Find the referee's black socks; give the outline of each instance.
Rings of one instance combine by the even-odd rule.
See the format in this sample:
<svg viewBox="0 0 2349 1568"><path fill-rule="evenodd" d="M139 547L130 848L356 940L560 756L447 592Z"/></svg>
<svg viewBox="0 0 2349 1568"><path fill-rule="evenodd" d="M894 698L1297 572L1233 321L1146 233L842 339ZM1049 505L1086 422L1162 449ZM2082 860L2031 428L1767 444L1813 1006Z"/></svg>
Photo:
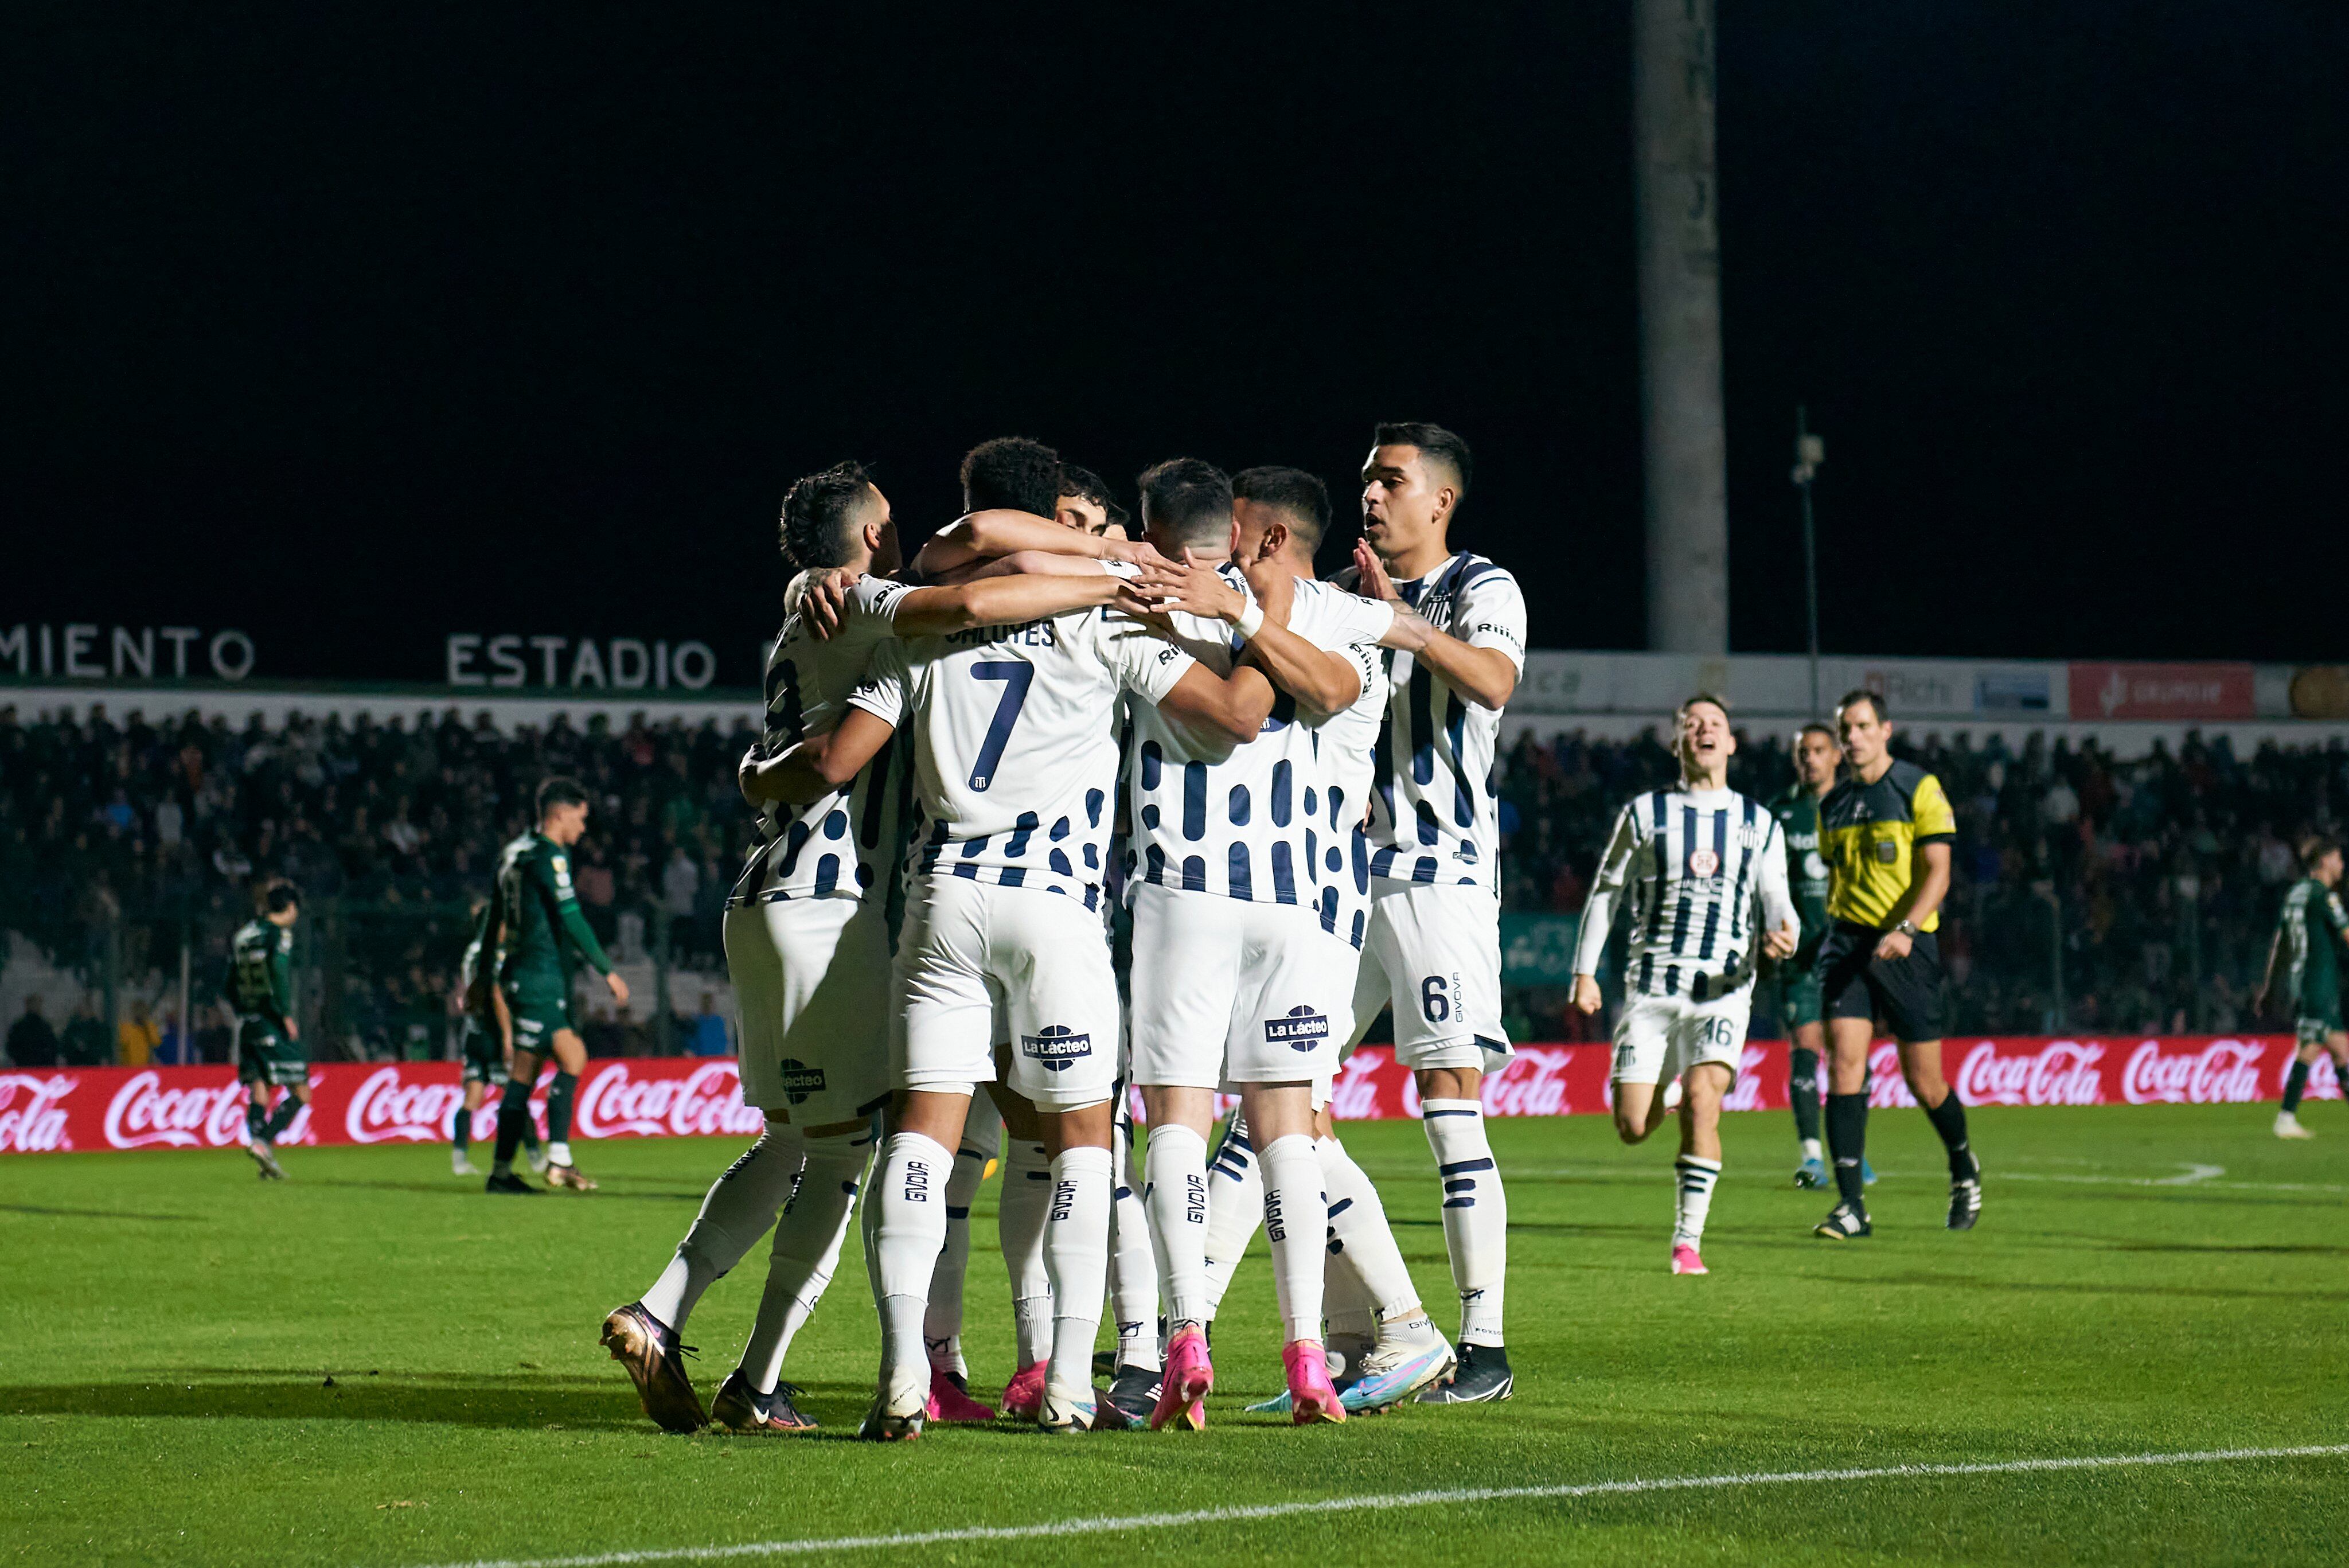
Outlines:
<svg viewBox="0 0 2349 1568"><path fill-rule="evenodd" d="M1979 1167L1970 1150L1965 1113L1962 1103L1952 1085L1939 1105L1927 1108L1927 1115L1945 1145L1952 1180L1974 1179L1979 1174Z"/></svg>
<svg viewBox="0 0 2349 1568"><path fill-rule="evenodd" d="M1822 1066L1819 1053L1799 1046L1790 1049L1789 1102L1796 1127L1798 1139L1806 1142L1820 1137Z"/></svg>
<svg viewBox="0 0 2349 1568"><path fill-rule="evenodd" d="M1866 1213L1863 1168L1868 1107L1868 1095L1829 1093L1826 1098L1826 1125L1837 1186L1842 1200L1858 1213Z"/></svg>

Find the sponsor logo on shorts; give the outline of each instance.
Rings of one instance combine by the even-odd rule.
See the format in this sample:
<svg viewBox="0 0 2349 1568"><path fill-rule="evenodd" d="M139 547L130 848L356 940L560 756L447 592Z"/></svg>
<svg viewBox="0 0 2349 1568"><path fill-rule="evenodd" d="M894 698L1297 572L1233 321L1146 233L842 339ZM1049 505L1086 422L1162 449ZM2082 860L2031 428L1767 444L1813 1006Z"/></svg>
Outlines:
<svg viewBox="0 0 2349 1568"><path fill-rule="evenodd" d="M1310 1052L1321 1042L1329 1038L1330 1031L1328 1018L1301 1003L1285 1015L1264 1022L1265 1037L1268 1044L1286 1044L1298 1052Z"/></svg>
<svg viewBox="0 0 2349 1568"><path fill-rule="evenodd" d="M1034 1034L1021 1034L1020 1041L1022 1055L1053 1072L1063 1071L1078 1060L1088 1058L1093 1054L1090 1034L1072 1032L1064 1026L1050 1025Z"/></svg>
<svg viewBox="0 0 2349 1568"><path fill-rule="evenodd" d="M787 1059L779 1064L781 1088L792 1105L802 1104L811 1096L823 1091L826 1086L824 1072L821 1067L811 1067L795 1060Z"/></svg>

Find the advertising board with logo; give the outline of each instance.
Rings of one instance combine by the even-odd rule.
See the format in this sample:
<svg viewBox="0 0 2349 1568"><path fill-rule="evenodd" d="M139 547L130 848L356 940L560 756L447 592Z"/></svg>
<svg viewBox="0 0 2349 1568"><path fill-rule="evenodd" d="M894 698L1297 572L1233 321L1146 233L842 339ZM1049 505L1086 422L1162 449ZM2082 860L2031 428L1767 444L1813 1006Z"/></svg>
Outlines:
<svg viewBox="0 0 2349 1568"><path fill-rule="evenodd" d="M2240 1105L2278 1099L2295 1049L2290 1035L2251 1036L1950 1039L1943 1054L1951 1081L1968 1103L2022 1106L2159 1104ZM114 1149L234 1149L245 1143L245 1091L227 1066L0 1070L0 1154ZM636 1058L593 1060L578 1088L573 1129L574 1139L695 1136L756 1138L763 1129L763 1114L742 1104L736 1065L730 1058ZM448 1139L463 1098L455 1063L324 1064L311 1069L312 1102L280 1140L281 1146L433 1144ZM1609 1108L1608 1044L1522 1044L1503 1069L1485 1075L1481 1093L1486 1114L1501 1117L1602 1114ZM1413 1078L1385 1046L1366 1046L1351 1055L1334 1085L1333 1112L1345 1121L1417 1117L1420 1107ZM1787 1054L1783 1041L1749 1044L1727 1110L1777 1111L1787 1106ZM1880 1107L1912 1106L1891 1042L1874 1047L1872 1104ZM1081 1035L1036 1035L1040 1060L1066 1062ZM2330 1061L2319 1059L2307 1092L2314 1100L2342 1097ZM474 1139L494 1139L495 1104L475 1115ZM537 1084L531 1107L542 1128L551 1071Z"/></svg>
<svg viewBox="0 0 2349 1568"><path fill-rule="evenodd" d="M2069 713L2074 720L2163 721L2251 719L2257 715L2256 670L2250 663L2074 663L2069 666Z"/></svg>

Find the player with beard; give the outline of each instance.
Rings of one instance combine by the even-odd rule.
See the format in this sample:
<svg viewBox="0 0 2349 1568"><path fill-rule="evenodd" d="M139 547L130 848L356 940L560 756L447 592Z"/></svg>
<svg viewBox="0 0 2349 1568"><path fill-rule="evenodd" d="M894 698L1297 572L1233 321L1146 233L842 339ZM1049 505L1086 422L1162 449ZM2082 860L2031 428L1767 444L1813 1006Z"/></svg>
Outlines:
<svg viewBox="0 0 2349 1568"><path fill-rule="evenodd" d="M774 642L766 668L766 730L743 766L743 793L761 812L759 838L730 899L724 935L743 1023L743 1097L766 1114L764 1135L718 1179L667 1269L642 1297L606 1317L604 1342L632 1376L648 1415L669 1430L691 1430L706 1419L678 1357L680 1334L701 1294L774 1224L768 1282L741 1363L720 1387L710 1413L736 1431L800 1431L814 1426L779 1378L792 1339L830 1282L873 1144L872 1116L887 1101L887 887L897 859L902 767L891 752L798 807L781 805L763 764L790 746L837 726L882 641L1024 620L1107 599L1107 580L1011 576L917 589L893 580L901 557L889 502L863 467L851 462L799 481L785 498L783 552L796 565L847 582L828 637L819 635L804 597ZM991 1419L992 1412L962 1399L952 1418Z"/></svg>
<svg viewBox="0 0 2349 1568"><path fill-rule="evenodd" d="M1801 927L1787 886L1778 825L1766 809L1727 786L1727 762L1737 747L1720 700L1702 692L1683 701L1675 718L1681 787L1637 795L1619 815L1583 915L1577 944L1572 1002L1588 1016L1603 1005L1596 971L1619 908L1629 910L1633 938L1627 962L1631 992L1616 1023L1612 1069L1614 1125L1625 1144L1641 1143L1667 1116L1665 1087L1681 1084L1681 1149L1674 1165L1678 1199L1670 1258L1673 1275L1707 1273L1700 1251L1712 1197L1723 1167L1719 1121L1723 1103L1741 1065L1757 957L1787 961L1796 950Z"/></svg>
<svg viewBox="0 0 2349 1568"><path fill-rule="evenodd" d="M1364 961L1377 968L1393 1008L1396 1060L1413 1070L1444 1194L1441 1215L1462 1313L1457 1370L1450 1379L1421 1391L1421 1403L1506 1400L1515 1386L1503 1338L1507 1207L1479 1099L1484 1071L1506 1062L1511 1050L1501 1024L1497 809L1492 781L1500 715L1522 672L1526 628L1525 599L1513 576L1486 558L1452 548L1448 535L1472 483L1472 460L1464 441L1433 423L1382 423L1362 471L1363 536L1339 586L1392 605L1402 646L1391 655L1389 719L1375 759L1370 836L1372 898Z"/></svg>
<svg viewBox="0 0 2349 1568"><path fill-rule="evenodd" d="M1056 1318L1039 1425L1059 1433L1107 1425L1091 1386L1091 1355L1105 1286L1118 1004L1100 911L1117 750L1110 718L1121 692L1168 709L1194 726L1251 737L1272 705L1270 685L1252 670L1220 678L1128 618L1074 611L996 630L883 644L838 729L786 751L771 770L782 798L807 798L854 776L903 725L912 733L918 820L893 985L891 1062L898 1096L868 1228L868 1252L883 1323L883 1361L875 1401L861 1435L885 1441L918 1437L932 1379L923 1333L933 1274L947 1235L944 1192L976 1086L999 1077L1038 1110L1050 1155L1051 1199L1042 1243ZM1058 463L1040 447L1042 463L1010 505L1040 514L1058 499ZM1008 1012L1015 1050L1001 1070L993 1051L997 1012ZM1120 585L1096 570L1075 577L1110 600Z"/></svg>

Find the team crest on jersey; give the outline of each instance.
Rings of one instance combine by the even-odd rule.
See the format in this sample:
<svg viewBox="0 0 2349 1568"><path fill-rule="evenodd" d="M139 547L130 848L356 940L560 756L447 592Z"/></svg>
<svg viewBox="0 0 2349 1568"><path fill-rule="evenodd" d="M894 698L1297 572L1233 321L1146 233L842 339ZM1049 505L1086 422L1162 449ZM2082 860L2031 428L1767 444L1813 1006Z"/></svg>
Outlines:
<svg viewBox="0 0 2349 1568"><path fill-rule="evenodd" d="M1268 1044L1286 1044L1298 1052L1309 1052L1330 1035L1329 1019L1308 1005L1300 1004L1283 1016L1264 1021L1265 1036Z"/></svg>
<svg viewBox="0 0 2349 1568"><path fill-rule="evenodd" d="M1709 848L1699 847L1692 852L1689 858L1689 872L1696 877L1710 877L1719 874L1721 867L1721 857Z"/></svg>
<svg viewBox="0 0 2349 1568"><path fill-rule="evenodd" d="M779 1064L781 1085L789 1104L802 1105L812 1095L823 1091L826 1085L825 1075L822 1067L811 1067L796 1060L786 1059Z"/></svg>
<svg viewBox="0 0 2349 1568"><path fill-rule="evenodd" d="M1092 1051L1090 1034L1072 1032L1064 1026L1050 1025L1034 1034L1021 1034L1020 1041L1022 1054L1051 1072L1062 1072L1078 1061L1092 1056Z"/></svg>

